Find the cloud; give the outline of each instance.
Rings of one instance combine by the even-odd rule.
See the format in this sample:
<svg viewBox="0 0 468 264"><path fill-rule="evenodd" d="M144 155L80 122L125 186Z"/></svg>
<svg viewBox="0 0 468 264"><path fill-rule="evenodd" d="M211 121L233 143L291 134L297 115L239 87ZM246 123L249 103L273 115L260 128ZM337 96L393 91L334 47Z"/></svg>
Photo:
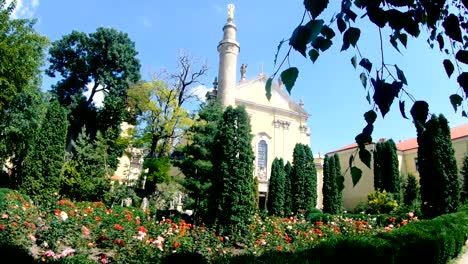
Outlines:
<svg viewBox="0 0 468 264"><path fill-rule="evenodd" d="M143 18L143 23L144 27L148 28L152 27L152 25L151 21L147 18Z"/></svg>
<svg viewBox="0 0 468 264"><path fill-rule="evenodd" d="M192 90L191 94L197 97L200 101L205 102L206 100L206 94L207 92L212 90L214 88L208 88L204 85L199 85L192 89Z"/></svg>
<svg viewBox="0 0 468 264"><path fill-rule="evenodd" d="M34 15L40 3L39 0L17 0L16 3L17 3L15 8L10 16L14 19L23 18L32 18ZM6 6L10 6L8 5L13 1L11 0L6 0Z"/></svg>
<svg viewBox="0 0 468 264"><path fill-rule="evenodd" d="M103 105L103 103L105 95L103 92L104 91L100 91L94 94L93 101L94 105L98 108L101 108ZM94 86L94 82L90 82L92 83L88 83L87 87L88 89L87 91L83 93L86 97L88 99L91 93L92 87ZM102 87L100 84L97 89L101 89Z"/></svg>

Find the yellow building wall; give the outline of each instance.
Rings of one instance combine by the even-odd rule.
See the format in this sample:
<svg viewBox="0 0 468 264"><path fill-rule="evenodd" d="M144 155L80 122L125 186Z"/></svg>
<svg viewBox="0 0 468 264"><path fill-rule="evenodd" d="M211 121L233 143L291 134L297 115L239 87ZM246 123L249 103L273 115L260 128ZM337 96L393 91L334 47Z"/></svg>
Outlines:
<svg viewBox="0 0 468 264"><path fill-rule="evenodd" d="M367 202L367 194L374 190L373 183L373 170L368 168L367 166L362 163L358 157L356 148L348 150L345 150L338 153L342 167L342 173L345 178L345 188L343 192L344 204L345 209L348 210L355 208L359 203L363 202L363 203ZM415 158L417 158L417 149L413 149L402 152L398 150L399 166L401 175L405 177L409 174L415 175L419 181L419 174L416 168ZM468 136L454 141L452 143L454 149L457 166L460 171L465 153L468 151ZM348 167L349 162L349 158L351 155L355 155L354 164L363 171L361 179L357 185L353 187L350 171ZM370 151L373 151L375 144L370 144L365 147ZM371 169L373 164L371 160Z"/></svg>
<svg viewBox="0 0 468 264"><path fill-rule="evenodd" d="M341 172L345 179L344 183L345 187L343 191L343 203L345 210L350 210L360 203L365 203L367 200L367 194L374 190L373 181L373 171L364 164L359 158L357 148L345 150L338 153L339 158L341 166ZM354 166L355 166L362 170L362 176L358 183L354 187L353 184L349 166L349 160L350 156L354 156ZM374 144L368 144L366 147L367 150L371 152L374 150L375 146ZM373 164L373 158L371 161L371 169Z"/></svg>

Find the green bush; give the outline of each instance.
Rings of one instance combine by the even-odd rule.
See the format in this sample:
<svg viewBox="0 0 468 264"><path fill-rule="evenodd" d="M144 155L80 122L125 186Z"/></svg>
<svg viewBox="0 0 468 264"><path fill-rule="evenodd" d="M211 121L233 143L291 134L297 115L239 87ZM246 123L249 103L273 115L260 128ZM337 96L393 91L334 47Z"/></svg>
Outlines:
<svg viewBox="0 0 468 264"><path fill-rule="evenodd" d="M397 208L398 207L398 203L397 202L393 197L391 193L387 193L384 189L384 191L377 190L373 192L368 194L368 204L367 202L369 212L372 213L388 213Z"/></svg>

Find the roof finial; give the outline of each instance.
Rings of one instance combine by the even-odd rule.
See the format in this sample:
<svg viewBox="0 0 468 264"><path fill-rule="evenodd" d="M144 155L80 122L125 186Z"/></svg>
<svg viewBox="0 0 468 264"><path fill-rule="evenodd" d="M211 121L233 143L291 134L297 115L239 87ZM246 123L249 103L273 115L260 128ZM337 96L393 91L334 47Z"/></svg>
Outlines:
<svg viewBox="0 0 468 264"><path fill-rule="evenodd" d="M231 3L232 4L228 4L228 21L233 21L234 19L234 12L235 6Z"/></svg>

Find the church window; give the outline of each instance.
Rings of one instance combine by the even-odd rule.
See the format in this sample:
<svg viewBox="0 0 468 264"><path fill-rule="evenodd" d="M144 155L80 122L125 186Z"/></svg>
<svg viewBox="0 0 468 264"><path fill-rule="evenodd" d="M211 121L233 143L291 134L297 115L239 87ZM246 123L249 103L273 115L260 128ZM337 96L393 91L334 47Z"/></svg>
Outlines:
<svg viewBox="0 0 468 264"><path fill-rule="evenodd" d="M258 168L261 169L266 169L267 165L267 144L265 140L261 140L258 144L257 163Z"/></svg>

